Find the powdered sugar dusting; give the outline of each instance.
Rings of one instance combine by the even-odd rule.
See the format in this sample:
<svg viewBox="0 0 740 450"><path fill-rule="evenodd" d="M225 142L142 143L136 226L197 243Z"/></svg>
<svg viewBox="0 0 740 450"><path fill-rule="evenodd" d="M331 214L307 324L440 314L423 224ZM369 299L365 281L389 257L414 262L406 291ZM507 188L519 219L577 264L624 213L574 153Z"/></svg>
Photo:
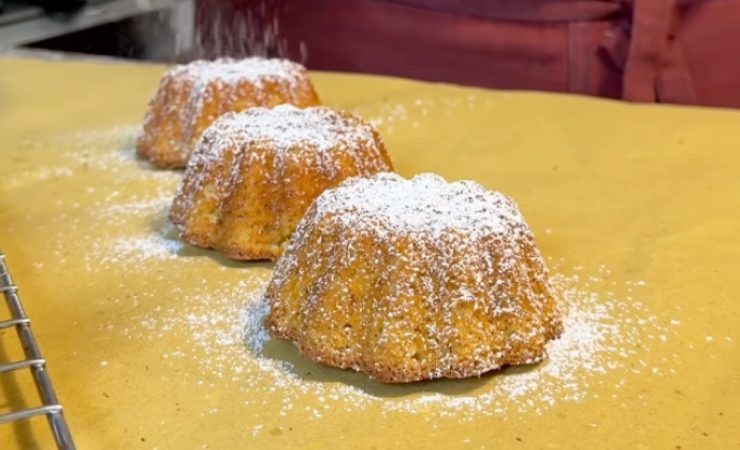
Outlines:
<svg viewBox="0 0 740 450"><path fill-rule="evenodd" d="M338 189L330 190L318 198L316 203L317 215L335 215L361 218L353 226L391 227L396 232L422 233L437 239L443 231L452 229L478 236L495 234L500 235L524 230L525 223L514 202L502 194L487 190L474 181L461 181L448 183L441 177L430 173L417 175L409 181L394 173L382 173L369 178L357 178L347 181Z"/></svg>
<svg viewBox="0 0 740 450"><path fill-rule="evenodd" d="M481 415L508 418L515 414L542 414L560 402L582 402L594 397L593 387L604 387L607 372L625 371L625 377L608 387L615 399L632 375L660 376L664 373L658 367L668 361L646 363L641 359L647 348L659 341L658 336L674 337L678 329L667 318L651 315L642 304L631 297L620 299L607 291L618 287L617 283L609 280L609 270L602 266L596 276L568 275L559 274L552 277L554 291L568 304L563 335L549 345L549 360L540 364L495 372L478 379L391 386L378 385L361 375L309 363L289 350L291 344L271 339L263 323L270 309L264 297L265 278L249 278L216 291L176 292L185 302L177 308L146 317L124 333L130 337L142 335L135 328L146 329L146 339L157 340L175 332L184 332L193 346L166 350L162 357L166 359L185 357L194 351L198 354L199 372L183 374L192 381L214 378L235 383L246 404L262 405L247 394L253 389L262 389L279 396L281 404L280 415L293 413L294 405L308 402L317 405L304 412L308 420L317 420L332 408L351 410L379 408L383 414L398 413L425 413L432 419L436 416L453 416L467 421ZM467 385L469 393L455 394L454 385ZM325 381L317 382L309 374L318 372ZM586 285L598 288L592 292Z"/></svg>
<svg viewBox="0 0 740 450"><path fill-rule="evenodd" d="M636 378L671 376L678 364L667 354L654 359L652 349L673 343L684 321L649 309L640 301L651 280L625 281L616 279L605 266L591 273L560 261L550 261L552 289L566 307L563 335L549 345L549 359L537 365L500 371L477 379L386 387L370 381L363 375L310 363L295 352L291 343L271 339L263 324L270 307L263 296L271 271L245 265L235 269L211 264L196 267L219 271L217 287L183 288L172 282L163 289L138 289L131 298L124 282L118 297L99 300L113 306L120 304L157 305L163 295L178 299L169 306L153 306L134 316L125 327L101 322L101 332L118 334L127 340L148 342L161 351L162 364L170 366L189 358L197 363L180 366L178 374L189 385L214 385L253 409L277 404L278 415L295 415L310 421L324 420L332 410L378 410L383 414L422 414L431 421L440 416L452 416L469 421L486 414L516 421L520 414L545 414L560 403L580 403L594 398L596 390L618 399L623 388L637 382ZM79 202L90 202L88 208L70 206L49 228L61 242L53 262L63 265L67 249L83 246L95 270L148 270L158 267L167 267L160 276L165 280L177 274L182 265L202 263L202 258L164 256L177 251L176 235L165 221L167 206L179 178L176 173L142 170L132 156L131 144L136 128L79 134L76 145L61 158L67 168L107 182L105 192L80 193ZM106 242L127 250L119 259L102 265L97 262L101 255L115 256L109 247L92 247L78 236L91 233L92 226L110 235ZM175 333L184 336L184 340L168 340ZM319 380L308 373L321 373Z"/></svg>
<svg viewBox="0 0 740 450"><path fill-rule="evenodd" d="M306 106L319 104L317 96L303 66L284 59L268 59L252 57L239 60L224 58L211 61L200 60L174 67L163 77L158 90L151 101L143 125L144 130L137 143L138 154L164 167L184 167L206 127L223 114L234 111L241 111L254 106L271 106L284 103Z"/></svg>
<svg viewBox="0 0 740 450"><path fill-rule="evenodd" d="M57 136L44 141L29 142L28 147L34 151L54 152L57 159L54 166L57 172L83 174L93 180L77 190L77 201L64 203L61 198L54 204L61 210L50 224L39 224L39 227L52 227L57 241L53 252L58 262L65 263L69 250L79 245L79 234L87 236L81 263L88 272L115 270L129 270L140 265L142 260L176 260L185 246L177 237L177 232L166 220L166 213L180 177L176 172L147 170L135 159L133 145L141 127L130 125L97 130L77 131ZM35 168L28 174L37 179L47 170ZM74 178L65 178L63 182L74 183ZM187 264L189 260L180 258L178 263ZM55 147L64 145L63 152Z"/></svg>
<svg viewBox="0 0 740 450"><path fill-rule="evenodd" d="M307 207L321 190L334 186L350 175L365 176L392 168L381 140L372 127L357 116L323 107L312 107L300 109L288 104L271 108L251 108L243 112L227 114L216 120L204 133L191 157L173 204L170 217L185 233L191 220L207 219L214 226L207 232L200 233L197 244L219 249L219 238L215 224L223 220L233 195L238 195L245 206L258 205L265 211L275 211L270 225L259 224L263 238L265 256L275 254L276 244L286 242ZM253 223L248 217L243 226L248 227ZM216 206L202 207L215 201Z"/></svg>
<svg viewBox="0 0 740 450"><path fill-rule="evenodd" d="M243 112L226 114L214 122L205 133L207 145L199 144L217 152L225 146L233 146L242 147L247 145L266 144L275 152L297 151L305 147L321 151L328 151L341 146L351 146L355 148L373 143L375 139L372 127L353 115L339 113L325 107L312 107L300 109L288 103L271 108L251 108ZM208 153L200 152L202 157Z"/></svg>
<svg viewBox="0 0 740 450"><path fill-rule="evenodd" d="M180 240L167 238L155 233L95 241L91 246L91 250L86 259L88 270L92 270L93 267L99 268L120 266L127 261L135 262L144 259L174 259L179 257L178 253L183 249L184 245Z"/></svg>
<svg viewBox="0 0 740 450"><path fill-rule="evenodd" d="M55 179L72 177L81 164L86 169L90 167L118 171L125 163L127 158L133 160L133 138L141 127L128 125L115 127L103 130L81 131L70 132L40 141L29 139L22 143L22 149L30 151L45 151L54 152L63 159L46 165L33 165L15 173L13 178L5 180L0 189L13 189L32 184ZM111 151L92 158L88 151L96 145L107 146L111 139L125 141L122 150ZM141 178L141 173L127 174L129 178ZM65 147L66 152L62 152L59 147Z"/></svg>
<svg viewBox="0 0 740 450"><path fill-rule="evenodd" d="M353 178L319 196L303 218L278 264L267 294L274 311L269 320L273 335L290 339L314 359L340 367L352 367L382 381L405 382L437 378L460 378L478 375L507 364L525 364L543 359L545 343L560 333L557 303L548 284L546 269L531 232L513 201L472 181L448 182L434 174L423 174L407 180L394 173L380 173L367 178Z"/></svg>
<svg viewBox="0 0 740 450"><path fill-rule="evenodd" d="M179 264L188 264L195 261L181 256L187 245L178 238L178 232L166 217L170 202L171 194L165 194L157 197L140 200L134 199L101 205L95 209L93 214L100 225L112 231L99 238L90 239L88 250L85 254L84 263L88 271L107 270L126 270L134 266L140 266L142 261L175 261ZM141 230L124 233L119 230L121 226L132 222L153 220L151 225Z"/></svg>
<svg viewBox="0 0 740 450"><path fill-rule="evenodd" d="M277 78L295 83L299 80L304 69L302 65L284 59L272 58L250 57L241 59L221 58L214 60L197 60L190 63L173 67L169 73L171 76L188 78L199 83L205 83L215 80L221 80L227 82L236 82L242 80L260 84L266 80Z"/></svg>

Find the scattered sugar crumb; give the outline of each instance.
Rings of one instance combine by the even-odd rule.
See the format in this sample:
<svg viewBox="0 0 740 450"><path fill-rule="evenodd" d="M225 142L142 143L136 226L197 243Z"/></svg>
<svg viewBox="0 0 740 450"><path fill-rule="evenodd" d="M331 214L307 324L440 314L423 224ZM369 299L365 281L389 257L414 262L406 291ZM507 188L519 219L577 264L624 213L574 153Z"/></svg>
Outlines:
<svg viewBox="0 0 740 450"><path fill-rule="evenodd" d="M576 276L559 274L552 277L553 288L569 307L565 319L565 332L548 346L549 360L525 369L508 369L485 376L482 386L473 393L456 395L434 391L432 383L428 393L416 394L410 386L409 395L385 398L364 387L373 383L317 382L302 378L293 362L270 357L266 349L272 342L263 324L269 308L262 295L267 279L250 279L215 291L177 292L172 294L184 297L180 307L142 318L138 325L146 330L147 339L156 340L176 331L184 332L198 350L200 373L186 374L196 380L215 378L239 384L246 405L250 403L249 389L264 389L267 393L282 396L282 404L279 414L285 417L302 398L313 398L318 405L332 405L349 411L378 406L384 414L395 412L417 413L423 412L439 416L453 416L472 421L477 415L499 415L503 417L515 412L541 414L559 402L581 402L592 396L591 386L602 385L608 372L628 370L632 373L662 376L662 370L638 358L645 353L646 333L668 336L672 334L656 316L649 315L641 304L618 299L613 294L605 295L582 289ZM309 408L308 419L317 420L325 413L316 408ZM618 390L628 383L624 378L613 387Z"/></svg>
<svg viewBox="0 0 740 450"><path fill-rule="evenodd" d="M179 364L196 356L197 365L177 374L188 384L203 386L228 385L245 405L257 408L277 405L279 415L304 414L308 420L322 420L330 416L332 409L352 411L374 408L385 414L424 413L431 424L438 416L453 416L467 422L481 415L496 415L506 419L514 413L542 414L560 402L578 403L594 397L594 387L605 385L607 372L625 374L619 381L609 386L611 399L619 399L619 391L629 384L633 374L655 376L676 372L671 366L679 358L675 354L664 362L649 361L650 347L675 338L681 321L655 314L639 301L640 291L647 283L643 280L625 282L627 295L619 295L605 265L592 275L579 265L566 271L552 266L551 280L555 292L568 305L563 336L549 345L549 360L526 368L507 369L482 377L474 390L461 394L448 393L432 382L423 393L410 386L397 386L395 391L404 395L383 396L361 375L354 376L355 383L340 382L339 370L334 370L336 381L315 381L297 372L296 361L279 359L267 350L273 344L262 323L269 309L263 297L268 274L245 272L243 281L223 284L218 288L181 289L176 287L167 295L178 296L177 306L146 309L129 326L114 328L101 323L101 330L162 346L163 364ZM176 256L183 248L165 217L180 176L179 172L145 170L134 156L133 145L138 125L76 135L74 152L65 155L68 164L55 172L44 169L27 176L27 180L64 175L82 165L111 178L110 192L85 190L84 195L101 196L92 206L71 205L56 219L69 233L60 232L54 254L56 262L63 263L70 244L67 237L86 232L80 225L94 219L96 226L111 229L109 239L91 244L85 257L90 270L128 269L135 264L188 264L190 259ZM405 107L392 105L381 121L385 127L406 119ZM126 183L145 183L152 188L144 196L126 192ZM172 333L185 334L187 345L170 348L164 345ZM139 297L115 298L114 302L154 301L143 292ZM262 423L252 427L253 437L263 431ZM137 228L127 225L140 220L137 232L120 231ZM415 108L433 108L421 99ZM257 398L250 393L259 388L263 394ZM100 152L99 146L109 146L110 151ZM314 400L304 410L305 399ZM205 413L220 414L214 407ZM108 361L102 360L99 367L107 367ZM707 343L715 338L706 336Z"/></svg>

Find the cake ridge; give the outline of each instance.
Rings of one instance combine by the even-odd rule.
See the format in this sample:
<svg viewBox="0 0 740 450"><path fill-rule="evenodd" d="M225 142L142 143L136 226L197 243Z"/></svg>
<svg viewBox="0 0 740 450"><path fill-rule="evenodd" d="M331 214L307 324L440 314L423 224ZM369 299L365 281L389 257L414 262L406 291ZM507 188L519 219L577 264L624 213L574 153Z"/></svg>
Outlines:
<svg viewBox="0 0 740 450"><path fill-rule="evenodd" d="M219 118L205 130L190 159L170 210L170 218L181 232L183 240L197 246L218 249L234 259L274 259L278 257L303 214L317 196L350 176L366 176L393 169L379 134L360 118L348 112L321 107L297 108L291 105L280 105L273 108L256 107L237 113L229 113Z"/></svg>
<svg viewBox="0 0 740 450"><path fill-rule="evenodd" d="M287 103L302 107L318 105L319 99L303 65L286 60L252 57L243 59L224 58L213 60L198 60L182 65L175 66L165 73L145 115L142 133L137 141L137 154L159 167L172 168L184 168L203 132L212 122L225 113L239 111L258 106L272 106Z"/></svg>
<svg viewBox="0 0 740 450"><path fill-rule="evenodd" d="M546 358L546 344L560 334L563 322L548 277L547 269L531 232L514 202L505 195L489 191L473 181L449 182L434 174L421 174L408 181L396 174L380 173L368 178L352 178L320 195L305 214L275 268L265 295L272 308L266 323L273 336L292 340L304 356L330 365L362 371L382 382L408 382L441 377L454 378L474 376L508 365L530 364Z"/></svg>

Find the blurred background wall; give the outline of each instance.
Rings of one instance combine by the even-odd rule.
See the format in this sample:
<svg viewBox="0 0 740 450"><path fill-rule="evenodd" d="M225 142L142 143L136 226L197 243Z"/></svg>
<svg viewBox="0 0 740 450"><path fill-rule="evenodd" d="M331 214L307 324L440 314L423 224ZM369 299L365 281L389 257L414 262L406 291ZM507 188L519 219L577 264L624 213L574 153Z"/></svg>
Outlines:
<svg viewBox="0 0 740 450"><path fill-rule="evenodd" d="M171 62L207 57L254 55L291 58L313 69L382 74L503 89L523 89L574 93L638 101L740 107L740 0L87 0L65 0L78 4L64 13L42 10L60 20L89 15L91 8L132 9L129 16L22 44L32 47ZM29 0L5 0L6 7L23 3L40 5ZM3 21L7 13L0 13L0 43L2 47Z"/></svg>

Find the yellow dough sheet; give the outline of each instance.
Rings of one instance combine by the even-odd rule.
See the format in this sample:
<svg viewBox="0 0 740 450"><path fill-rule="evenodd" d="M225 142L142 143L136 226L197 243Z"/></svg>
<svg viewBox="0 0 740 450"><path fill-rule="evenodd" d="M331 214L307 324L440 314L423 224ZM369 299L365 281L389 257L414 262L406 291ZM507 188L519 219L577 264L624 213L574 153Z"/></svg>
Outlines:
<svg viewBox="0 0 740 450"><path fill-rule="evenodd" d="M551 271L553 284L568 310L563 337L550 347L550 359L538 365L508 369L475 379L383 386L359 374L316 365L303 360L291 344L268 339L261 322L267 310L261 295L271 273L271 263L241 263L181 243L165 216L181 172L155 170L134 157L133 144L148 102L165 67L112 62L54 61L0 57L0 243L19 289L79 449L370 448L740 448L740 113L735 111L635 105L563 95L493 91L372 76L311 73L320 96L327 105L352 110L378 126L398 172L408 177L421 172L437 172L449 180L472 179L515 198L533 230ZM0 426L1 449L51 448L53 444L44 417ZM0 413L39 403L28 372L0 373ZM0 362L22 358L14 330L0 331Z"/></svg>

